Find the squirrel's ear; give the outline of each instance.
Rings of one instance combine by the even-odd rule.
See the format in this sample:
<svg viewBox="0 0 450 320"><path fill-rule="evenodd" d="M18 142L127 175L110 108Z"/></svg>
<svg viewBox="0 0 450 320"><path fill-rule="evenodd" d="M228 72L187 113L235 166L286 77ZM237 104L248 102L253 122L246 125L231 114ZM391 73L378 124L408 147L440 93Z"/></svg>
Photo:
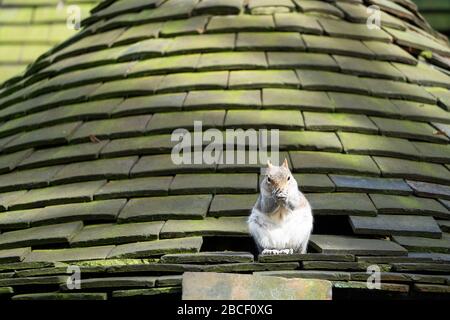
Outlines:
<svg viewBox="0 0 450 320"><path fill-rule="evenodd" d="M273 166L270 160L267 160L267 164L268 168L272 168Z"/></svg>
<svg viewBox="0 0 450 320"><path fill-rule="evenodd" d="M285 158L283 163L282 166L288 169L288 163L287 158Z"/></svg>

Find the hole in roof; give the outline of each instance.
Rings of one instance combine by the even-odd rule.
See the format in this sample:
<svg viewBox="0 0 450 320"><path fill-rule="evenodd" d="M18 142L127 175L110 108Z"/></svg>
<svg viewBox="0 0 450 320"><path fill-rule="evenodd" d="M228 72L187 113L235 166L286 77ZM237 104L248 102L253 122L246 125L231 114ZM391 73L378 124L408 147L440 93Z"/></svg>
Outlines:
<svg viewBox="0 0 450 320"><path fill-rule="evenodd" d="M355 235L349 223L347 215L340 216L336 216L328 215L330 216L323 215L321 216L314 216L314 223L313 234L317 234L340 235Z"/></svg>

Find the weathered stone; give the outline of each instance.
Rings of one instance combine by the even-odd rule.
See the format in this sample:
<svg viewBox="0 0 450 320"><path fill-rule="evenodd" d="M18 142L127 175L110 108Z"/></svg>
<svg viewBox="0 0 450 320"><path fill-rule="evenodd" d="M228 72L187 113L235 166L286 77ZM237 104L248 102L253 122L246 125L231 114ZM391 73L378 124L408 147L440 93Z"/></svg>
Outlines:
<svg viewBox="0 0 450 320"><path fill-rule="evenodd" d="M367 285L367 282L350 281L346 282L338 281L333 281L333 289L349 289L370 290ZM375 289L377 290L389 292L393 292L408 293L409 291L409 285L396 284L390 283L381 283L380 287Z"/></svg>
<svg viewBox="0 0 450 320"><path fill-rule="evenodd" d="M377 212L370 199L366 194L338 193L311 193L306 195L306 197L309 201L314 214L321 215L352 215L375 216Z"/></svg>
<svg viewBox="0 0 450 320"><path fill-rule="evenodd" d="M83 300L107 300L107 293L31 293L29 294L22 294L13 296L12 299L16 301L21 300L28 300L32 301L37 300L78 300L76 301Z"/></svg>
<svg viewBox="0 0 450 320"><path fill-rule="evenodd" d="M449 294L450 292L450 285L440 285L420 284L414 284L414 290L421 293L430 293L445 294Z"/></svg>
<svg viewBox="0 0 450 320"><path fill-rule="evenodd" d="M156 277L147 277L143 276L141 277L116 277L100 278L84 279L80 280L80 284L81 288L86 289L114 288L135 287L155 287ZM62 284L61 289L65 291L70 290L67 286L67 284Z"/></svg>
<svg viewBox="0 0 450 320"><path fill-rule="evenodd" d="M359 262L346 262L326 261L303 261L302 264L303 269L308 270L312 270L316 269L323 270L367 270L368 265L370 264Z"/></svg>
<svg viewBox="0 0 450 320"><path fill-rule="evenodd" d="M303 192L331 192L335 191L335 185L327 175L317 174L294 174L294 177L299 185L299 189Z"/></svg>
<svg viewBox="0 0 450 320"><path fill-rule="evenodd" d="M0 287L11 286L33 286L44 285L52 285L56 284L57 285L66 282L68 277L66 276L49 276L45 277L30 277L3 279L0 280Z"/></svg>
<svg viewBox="0 0 450 320"><path fill-rule="evenodd" d="M18 262L22 261L25 257L25 256L31 252L31 247L27 247L25 248L18 248L14 249L2 250L0 252L0 263L11 263Z"/></svg>
<svg viewBox="0 0 450 320"><path fill-rule="evenodd" d="M86 226L76 235L70 240L71 247L82 247L96 245L102 245L126 243L131 242L155 240L157 239L164 222L160 221L156 222L133 223L127 224L106 224Z"/></svg>
<svg viewBox="0 0 450 320"><path fill-rule="evenodd" d="M71 222L71 223L37 227L4 233L0 235L0 248L11 248L23 246L30 246L46 244L68 243L71 238L80 231L83 226L83 222Z"/></svg>
<svg viewBox="0 0 450 320"><path fill-rule="evenodd" d="M331 286L330 282L322 280L288 279L267 276L249 275L236 275L209 273L185 273L183 276L183 300L267 300L277 299L300 300L331 300ZM272 288L277 288L277 290L272 290Z"/></svg>
<svg viewBox="0 0 450 320"><path fill-rule="evenodd" d="M198 263L202 264L213 263L249 263L253 262L253 256L251 253L243 252L238 252L227 251L223 252L203 252L192 254L168 254L161 257L161 263Z"/></svg>
<svg viewBox="0 0 450 320"><path fill-rule="evenodd" d="M266 50L285 50L289 51L294 50L304 51L305 47L304 43L299 33L295 32L276 32L264 33L260 32L256 33L248 32L242 32L237 34L236 50L249 50L253 49Z"/></svg>
<svg viewBox="0 0 450 320"><path fill-rule="evenodd" d="M50 267L54 267L56 263L50 262L15 262L17 263L0 264L0 271L12 271L23 270L38 269Z"/></svg>
<svg viewBox="0 0 450 320"><path fill-rule="evenodd" d="M180 174L176 175L170 187L170 192L173 194L187 194L198 193L203 194L209 192L217 194L224 193L253 193L257 191L257 175L253 174L197 174L193 175L189 174Z"/></svg>
<svg viewBox="0 0 450 320"><path fill-rule="evenodd" d="M312 234L310 241L310 245L318 251L327 254L346 254L369 255L373 255L398 256L407 255L407 250L401 246L391 241L375 239L366 239L346 236L324 235L318 235Z"/></svg>
<svg viewBox="0 0 450 320"><path fill-rule="evenodd" d="M236 263L220 264L210 265L204 266L203 271L214 272L234 272L238 273L247 272L263 271L286 270L293 270L299 268L299 262L290 262L268 263L254 263Z"/></svg>
<svg viewBox="0 0 450 320"><path fill-rule="evenodd" d="M380 275L380 280L383 282L417 282L436 283L440 283L445 284L446 278L442 276L429 275L411 274L407 273L387 272L381 272ZM355 272L351 274L351 280L360 281L366 281L372 274L365 272Z"/></svg>
<svg viewBox="0 0 450 320"><path fill-rule="evenodd" d="M367 116L363 115L348 114L338 113L328 113L308 112L304 112L305 124L307 130L318 131L344 131L366 133L377 133L378 129L371 121Z"/></svg>
<svg viewBox="0 0 450 320"><path fill-rule="evenodd" d="M124 290L117 290L112 292L112 297L115 298L125 298L127 299L135 297L152 296L160 295L165 294L176 294L181 293L181 287L177 286L173 287L166 287L147 289Z"/></svg>
<svg viewBox="0 0 450 320"><path fill-rule="evenodd" d="M422 271L448 274L450 271L450 265L448 264L436 263L394 263L393 266L393 270L397 271L398 272L407 272L416 271L420 272Z"/></svg>
<svg viewBox="0 0 450 320"><path fill-rule="evenodd" d="M114 247L115 246L98 246L100 247L78 248L63 249L41 250L34 250L25 258L24 262L66 261L92 260L105 259Z"/></svg>
<svg viewBox="0 0 450 320"><path fill-rule="evenodd" d="M137 257L160 256L165 254L178 253L194 253L199 251L203 241L202 237L190 237L192 238L173 239L139 242L119 245L116 247L109 253L108 258L133 258Z"/></svg>
<svg viewBox="0 0 450 320"><path fill-rule="evenodd" d="M212 201L208 212L208 216L220 217L221 216L229 216L240 215L247 216L255 203L258 196L257 194L251 194L247 195L245 194L243 195L215 195Z"/></svg>
<svg viewBox="0 0 450 320"><path fill-rule="evenodd" d="M431 215L439 217L448 218L450 214L448 210L437 201L433 199L422 198L411 196L382 195L378 194L369 194L372 200L379 213L388 214L404 214Z"/></svg>
<svg viewBox="0 0 450 320"><path fill-rule="evenodd" d="M336 190L339 192L370 192L407 195L413 191L411 189L405 181L401 179L377 178L356 176L330 175L331 180L333 181L336 186Z"/></svg>
<svg viewBox="0 0 450 320"><path fill-rule="evenodd" d="M347 262L351 262L355 261L355 257L350 254L330 254L310 253L305 254L300 254L278 255L259 255L258 260L260 262L279 262L300 261L334 261Z"/></svg>
<svg viewBox="0 0 450 320"><path fill-rule="evenodd" d="M130 200L120 213L118 220L119 222L130 221L146 221L168 219L200 219L206 216L212 197L211 195L190 195L188 196L177 196L159 197L139 198Z"/></svg>
<svg viewBox="0 0 450 320"><path fill-rule="evenodd" d="M288 270L286 271L269 271L255 272L254 275L269 276L274 276L288 278L316 279L328 280L335 281L337 280L346 281L350 280L350 273L343 271L333 271L311 270Z"/></svg>
<svg viewBox="0 0 450 320"><path fill-rule="evenodd" d="M355 234L389 235L401 235L422 236L432 238L440 238L442 233L436 222L432 217L424 216L400 215L379 215L375 217L361 217L351 216L349 217L350 223Z"/></svg>
<svg viewBox="0 0 450 320"><path fill-rule="evenodd" d="M307 91L294 89L266 88L262 90L263 92L263 105L265 108L293 109L316 111L322 111L326 112L334 109L333 101L323 92L315 91ZM304 61L303 60L300 56L300 61ZM286 61L284 57L282 61ZM269 59L271 57L269 53Z"/></svg>
<svg viewBox="0 0 450 320"><path fill-rule="evenodd" d="M140 178L124 180L111 181L106 184L95 192L94 198L97 199L128 198L133 197L158 196L167 195L168 193L169 186L173 179L172 177L151 177L147 178Z"/></svg>
<svg viewBox="0 0 450 320"><path fill-rule="evenodd" d="M407 180L408 185L413 189L415 194L422 197L433 197L433 198L437 197L450 200L450 187L445 185L435 184L418 181Z"/></svg>
<svg viewBox="0 0 450 320"><path fill-rule="evenodd" d="M181 286L182 282L182 275L170 275L166 276L161 276L156 278L156 286L159 287L166 287L177 286Z"/></svg>
<svg viewBox="0 0 450 320"><path fill-rule="evenodd" d="M192 236L242 236L247 237L249 233L246 222L246 217L222 217L218 218L206 218L202 220L168 220L163 227L160 233L160 238L176 238Z"/></svg>
<svg viewBox="0 0 450 320"><path fill-rule="evenodd" d="M393 240L410 251L431 252L450 253L450 236L443 234L442 239L433 239L420 237L394 236Z"/></svg>

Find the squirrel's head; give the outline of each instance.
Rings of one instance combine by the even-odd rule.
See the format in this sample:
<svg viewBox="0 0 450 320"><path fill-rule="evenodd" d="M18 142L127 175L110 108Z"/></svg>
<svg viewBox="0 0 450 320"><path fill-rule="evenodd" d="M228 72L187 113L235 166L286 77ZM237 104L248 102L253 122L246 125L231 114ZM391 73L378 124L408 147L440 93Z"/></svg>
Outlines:
<svg viewBox="0 0 450 320"><path fill-rule="evenodd" d="M298 189L297 183L294 178L289 168L287 159L286 158L281 166L276 166L271 163L270 160L267 163L267 167L266 174L262 182L262 188L270 193L279 200L286 200L289 190L292 188Z"/></svg>

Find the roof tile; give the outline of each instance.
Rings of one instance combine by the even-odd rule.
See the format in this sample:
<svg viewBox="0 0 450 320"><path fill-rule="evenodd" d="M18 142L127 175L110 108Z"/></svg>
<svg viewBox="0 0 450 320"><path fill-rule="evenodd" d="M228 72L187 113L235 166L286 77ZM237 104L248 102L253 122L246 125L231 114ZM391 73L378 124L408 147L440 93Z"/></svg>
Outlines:
<svg viewBox="0 0 450 320"><path fill-rule="evenodd" d="M310 203L315 215L353 215L372 216L376 216L377 211L370 199L366 194L338 193L316 193L312 194L307 194L306 196Z"/></svg>

